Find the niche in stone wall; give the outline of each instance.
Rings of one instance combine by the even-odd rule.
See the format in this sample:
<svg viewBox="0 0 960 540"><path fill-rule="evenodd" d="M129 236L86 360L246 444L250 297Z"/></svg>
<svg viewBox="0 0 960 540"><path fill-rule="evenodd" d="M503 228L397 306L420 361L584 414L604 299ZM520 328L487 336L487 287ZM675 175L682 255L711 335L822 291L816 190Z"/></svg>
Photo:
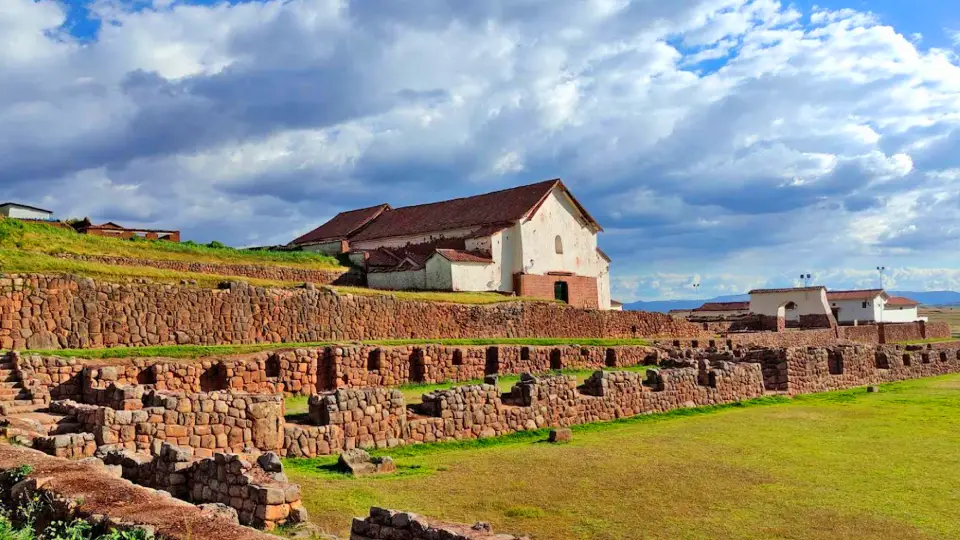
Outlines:
<svg viewBox="0 0 960 540"><path fill-rule="evenodd" d="M137 375L137 383L140 385L155 385L157 381L156 372L156 366L152 365L141 370Z"/></svg>
<svg viewBox="0 0 960 540"><path fill-rule="evenodd" d="M520 360L523 361L529 361L530 359L530 348L525 346L520 348Z"/></svg>
<svg viewBox="0 0 960 540"><path fill-rule="evenodd" d="M923 364L928 364L931 362L929 353L925 352L924 351L921 355L921 360Z"/></svg>
<svg viewBox="0 0 960 540"><path fill-rule="evenodd" d="M906 366L911 366L912 364L912 357L910 353L904 353L902 357L903 365Z"/></svg>
<svg viewBox="0 0 960 540"><path fill-rule="evenodd" d="M485 358L485 366L484 371L485 375L490 375L499 373L499 347L491 346L486 349Z"/></svg>
<svg viewBox="0 0 960 540"><path fill-rule="evenodd" d="M456 349L453 351L452 362L454 366L463 366L463 351L460 349Z"/></svg>
<svg viewBox="0 0 960 540"><path fill-rule="evenodd" d="M422 349L415 349L411 354L409 358L409 382L420 383L425 382L425 375L424 354Z"/></svg>
<svg viewBox="0 0 960 540"><path fill-rule="evenodd" d="M588 348L584 347L585 348L581 348L580 352L581 356L582 356L586 357L590 355L590 351Z"/></svg>
<svg viewBox="0 0 960 540"><path fill-rule="evenodd" d="M831 375L842 375L844 371L844 363L842 353L834 350L828 350L828 370Z"/></svg>
<svg viewBox="0 0 960 540"><path fill-rule="evenodd" d="M875 353L875 364L877 369L890 369L889 360L885 352L879 351Z"/></svg>
<svg viewBox="0 0 960 540"><path fill-rule="evenodd" d="M606 367L617 367L617 351L612 348L608 348L606 351L605 362Z"/></svg>
<svg viewBox="0 0 960 540"><path fill-rule="evenodd" d="M222 391L228 388L228 382L226 366L221 363L217 363L205 370L200 377L200 388L202 392Z"/></svg>
<svg viewBox="0 0 960 540"><path fill-rule="evenodd" d="M550 370L559 370L563 369L562 356L562 352L558 349L553 349L550 354Z"/></svg>
<svg viewBox="0 0 960 540"><path fill-rule="evenodd" d="M708 386L711 388L717 388L717 380L716 373L711 371L708 375Z"/></svg>
<svg viewBox="0 0 960 540"><path fill-rule="evenodd" d="M268 357L265 362L265 374L267 378L279 378L281 373L281 363L278 355L273 354Z"/></svg>
<svg viewBox="0 0 960 540"><path fill-rule="evenodd" d="M946 352L940 352L939 357L940 361L942 362L946 362L948 361L948 357Z"/></svg>
<svg viewBox="0 0 960 540"><path fill-rule="evenodd" d="M382 366L382 351L380 348L369 351L367 357L367 371L377 371L381 370Z"/></svg>

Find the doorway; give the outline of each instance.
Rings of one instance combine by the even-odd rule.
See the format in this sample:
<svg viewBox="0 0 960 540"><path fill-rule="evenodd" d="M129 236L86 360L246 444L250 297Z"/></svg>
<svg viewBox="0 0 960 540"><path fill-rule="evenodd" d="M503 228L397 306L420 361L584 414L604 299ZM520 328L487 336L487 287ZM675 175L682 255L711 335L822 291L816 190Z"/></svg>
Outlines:
<svg viewBox="0 0 960 540"><path fill-rule="evenodd" d="M569 297L568 284L563 281L557 281L554 285L554 291L555 299L564 303L569 303Z"/></svg>

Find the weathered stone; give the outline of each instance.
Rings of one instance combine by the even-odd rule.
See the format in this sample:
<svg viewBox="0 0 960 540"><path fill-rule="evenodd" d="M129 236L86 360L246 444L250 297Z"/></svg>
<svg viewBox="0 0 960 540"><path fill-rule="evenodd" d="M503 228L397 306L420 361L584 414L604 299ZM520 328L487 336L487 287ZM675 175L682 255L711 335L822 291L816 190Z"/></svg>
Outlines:
<svg viewBox="0 0 960 540"><path fill-rule="evenodd" d="M549 442L553 443L568 442L572 439L572 431L568 428L559 428L550 430L549 437Z"/></svg>

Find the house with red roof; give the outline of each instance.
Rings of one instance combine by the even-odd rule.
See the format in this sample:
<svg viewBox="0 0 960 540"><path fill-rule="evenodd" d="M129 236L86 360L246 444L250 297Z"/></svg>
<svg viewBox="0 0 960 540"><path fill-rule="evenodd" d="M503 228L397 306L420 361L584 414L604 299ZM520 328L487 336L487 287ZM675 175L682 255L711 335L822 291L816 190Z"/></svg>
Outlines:
<svg viewBox="0 0 960 540"><path fill-rule="evenodd" d="M908 298L889 295L884 289L840 290L829 290L822 286L774 289L758 289L750 291L750 311L755 314L776 317L782 317L789 323L799 321L802 316L824 316L831 315L838 324L845 325L881 323L901 323L927 320L918 314L919 303Z"/></svg>
<svg viewBox="0 0 960 540"><path fill-rule="evenodd" d="M398 290L496 291L563 301L579 307L610 309L609 267L611 260L597 245L597 236L603 229L559 179L457 199L396 208L386 204L342 212L312 231L293 240L292 245L306 250L334 254L347 254L366 268L368 284L372 288Z"/></svg>

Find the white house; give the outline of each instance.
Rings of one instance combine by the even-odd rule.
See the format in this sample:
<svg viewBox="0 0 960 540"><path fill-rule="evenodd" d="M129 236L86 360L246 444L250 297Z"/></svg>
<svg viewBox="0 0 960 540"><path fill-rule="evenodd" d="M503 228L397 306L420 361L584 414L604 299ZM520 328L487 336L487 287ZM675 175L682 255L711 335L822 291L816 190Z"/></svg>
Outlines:
<svg viewBox="0 0 960 540"><path fill-rule="evenodd" d="M559 179L475 196L407 207L394 208L386 204L341 213L316 229L290 243L306 250L335 254L348 253L352 261L362 261L367 270L368 285L373 288L398 290L406 289L466 291L497 291L544 298L555 298L580 307L610 309L609 258L597 246L597 234L603 230Z"/></svg>
<svg viewBox="0 0 960 540"><path fill-rule="evenodd" d="M757 289L750 291L749 311L755 314L773 317L782 317L789 322L799 322L801 316L824 316L830 314L830 310L827 300L827 289L822 286L774 289Z"/></svg>
<svg viewBox="0 0 960 540"><path fill-rule="evenodd" d="M926 319L919 316L917 311L918 303L910 299L902 297L892 297L882 289L829 291L827 298L834 316L840 324L869 323L881 322L886 323L913 322Z"/></svg>
<svg viewBox="0 0 960 540"><path fill-rule="evenodd" d="M48 210L12 202L0 204L0 213L3 217L21 219L51 221L53 218L53 212Z"/></svg>

